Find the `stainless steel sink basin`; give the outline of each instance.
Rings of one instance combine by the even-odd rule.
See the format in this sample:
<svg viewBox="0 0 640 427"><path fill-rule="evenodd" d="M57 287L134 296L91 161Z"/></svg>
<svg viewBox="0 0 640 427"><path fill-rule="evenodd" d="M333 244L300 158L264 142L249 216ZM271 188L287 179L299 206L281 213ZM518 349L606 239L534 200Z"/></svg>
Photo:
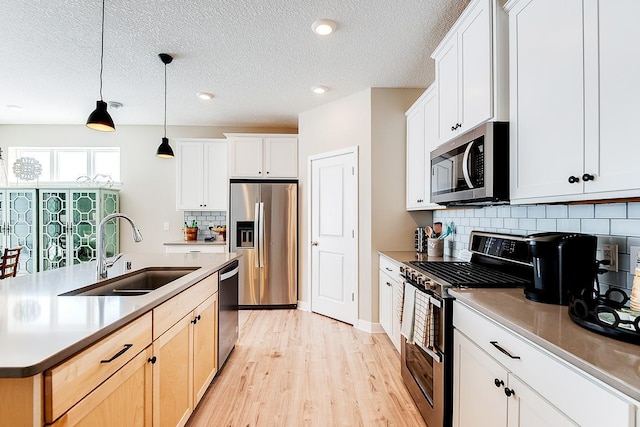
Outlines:
<svg viewBox="0 0 640 427"><path fill-rule="evenodd" d="M88 286L67 292L59 296L137 296L147 294L167 284L188 274L197 269L197 267L150 267L96 283Z"/></svg>

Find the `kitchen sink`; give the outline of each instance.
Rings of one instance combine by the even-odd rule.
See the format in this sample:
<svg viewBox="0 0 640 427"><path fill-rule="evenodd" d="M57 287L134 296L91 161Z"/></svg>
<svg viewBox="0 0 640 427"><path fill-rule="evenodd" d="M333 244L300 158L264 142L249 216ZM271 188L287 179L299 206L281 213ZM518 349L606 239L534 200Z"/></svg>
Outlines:
<svg viewBox="0 0 640 427"><path fill-rule="evenodd" d="M190 273L199 267L150 267L147 268L95 283L85 287L76 289L59 295L61 296L136 296L145 295L170 283Z"/></svg>

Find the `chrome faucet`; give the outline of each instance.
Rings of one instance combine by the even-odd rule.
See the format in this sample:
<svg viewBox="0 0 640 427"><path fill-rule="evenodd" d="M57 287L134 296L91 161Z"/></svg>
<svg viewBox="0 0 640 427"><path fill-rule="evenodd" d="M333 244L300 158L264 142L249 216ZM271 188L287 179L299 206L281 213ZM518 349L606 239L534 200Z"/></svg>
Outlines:
<svg viewBox="0 0 640 427"><path fill-rule="evenodd" d="M115 218L122 218L128 221L132 228L132 237L135 242L141 242L143 238L141 233L131 218L124 214L120 213L114 213L103 218L98 227L96 247L97 251L97 272L96 279L99 280L107 278L107 274L108 268L112 267L115 263L124 254L120 253L108 259L106 255L105 240L105 224L109 221Z"/></svg>

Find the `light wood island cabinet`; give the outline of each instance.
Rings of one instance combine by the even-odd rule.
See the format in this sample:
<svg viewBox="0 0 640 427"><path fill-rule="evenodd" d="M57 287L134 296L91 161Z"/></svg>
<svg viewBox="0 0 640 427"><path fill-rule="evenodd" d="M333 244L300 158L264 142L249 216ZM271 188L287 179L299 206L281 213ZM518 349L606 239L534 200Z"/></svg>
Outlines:
<svg viewBox="0 0 640 427"><path fill-rule="evenodd" d="M67 359L40 374L25 378L0 378L0 411L3 425L38 426L46 425L61 426L111 426L115 425L152 426L184 426L217 372L218 290L218 273L214 272L156 307Z"/></svg>

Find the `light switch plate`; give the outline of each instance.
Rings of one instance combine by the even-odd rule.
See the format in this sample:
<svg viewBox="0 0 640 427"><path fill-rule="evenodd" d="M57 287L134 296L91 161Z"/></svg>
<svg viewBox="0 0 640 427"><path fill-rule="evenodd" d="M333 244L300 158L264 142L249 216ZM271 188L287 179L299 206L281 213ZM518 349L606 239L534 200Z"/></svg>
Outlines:
<svg viewBox="0 0 640 427"><path fill-rule="evenodd" d="M163 229L165 231L169 231L170 227L170 223L168 222L164 222Z"/></svg>

